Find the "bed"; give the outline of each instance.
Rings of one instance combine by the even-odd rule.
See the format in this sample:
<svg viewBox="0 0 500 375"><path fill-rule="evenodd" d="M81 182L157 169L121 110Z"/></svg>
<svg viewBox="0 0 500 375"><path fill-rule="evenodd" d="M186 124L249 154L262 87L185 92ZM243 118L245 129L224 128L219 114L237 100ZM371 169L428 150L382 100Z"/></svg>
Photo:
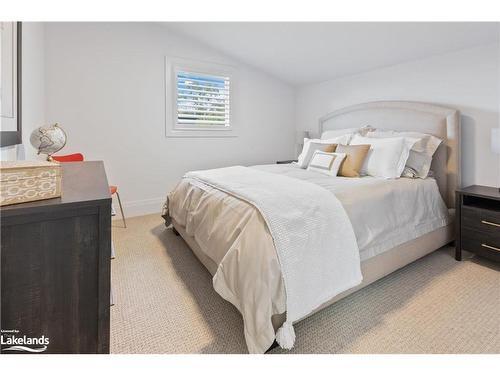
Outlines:
<svg viewBox="0 0 500 375"><path fill-rule="evenodd" d="M331 130L349 128L354 124L404 131L416 131L431 134L444 140L432 158L433 178L411 179L404 178L389 180L373 177L350 178L325 176L291 165L265 165L252 167L252 173L263 172L319 186L336 197L349 217L356 238L362 281L345 288L298 318L293 318L292 323L299 321L448 243L453 240L454 193L460 182L460 118L457 110L424 103L392 101L359 104L326 115L319 120L319 133ZM243 315L245 339L250 353L263 353L271 346L287 319L287 296L285 290L283 261L277 249L276 235L269 230L270 226L256 206L225 190L192 178L184 178L168 197L164 212L167 225L172 225L175 232L181 235L196 256L212 275L214 288L221 296L236 306Z"/></svg>

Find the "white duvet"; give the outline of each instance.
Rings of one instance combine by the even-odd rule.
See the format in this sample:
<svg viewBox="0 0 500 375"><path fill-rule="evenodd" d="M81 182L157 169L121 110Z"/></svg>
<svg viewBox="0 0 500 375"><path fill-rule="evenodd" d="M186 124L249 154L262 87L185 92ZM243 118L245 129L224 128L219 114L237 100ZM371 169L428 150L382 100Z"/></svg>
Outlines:
<svg viewBox="0 0 500 375"><path fill-rule="evenodd" d="M359 178L331 177L315 172L302 169L293 164L285 165L261 165L253 167L262 170L282 174L317 184L334 193L343 205L351 221L356 237L362 261L372 257L403 243L411 240L450 223L450 217L446 206L441 196L436 182L433 178L421 179L412 179L408 178L390 179L372 177L368 176Z"/></svg>
<svg viewBox="0 0 500 375"><path fill-rule="evenodd" d="M187 234L195 239L200 249L213 263L217 269L213 279L214 288L224 298L237 307L243 316L245 339L251 353L262 353L272 344L286 308L285 289L282 280L282 272L271 235L263 218L255 207L240 199L194 179L183 179L168 196L164 211L165 218L172 218L180 225L184 227ZM291 165L261 165L252 168L284 175L316 184L335 194L351 221L362 261L450 223L448 211L439 193L436 181L430 178L424 180L403 178L394 180L369 177L355 178L331 177Z"/></svg>
<svg viewBox="0 0 500 375"><path fill-rule="evenodd" d="M264 219L273 238L274 246L278 257L285 286L287 319L276 334L276 339L281 347L289 349L293 347L295 336L292 323L305 317L321 305L341 293L359 284L362 280L358 247L351 223L336 195L316 184L255 168L236 166L188 173L183 178L194 179L246 201L258 209Z"/></svg>

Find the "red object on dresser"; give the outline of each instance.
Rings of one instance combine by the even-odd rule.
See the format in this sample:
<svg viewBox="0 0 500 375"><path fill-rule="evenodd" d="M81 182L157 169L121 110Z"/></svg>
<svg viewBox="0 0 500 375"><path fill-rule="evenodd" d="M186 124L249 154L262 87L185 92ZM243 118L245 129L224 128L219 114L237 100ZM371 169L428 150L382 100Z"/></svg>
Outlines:
<svg viewBox="0 0 500 375"><path fill-rule="evenodd" d="M52 159L59 162L79 162L84 161L84 157L83 154L79 153L75 153L73 154L64 155L56 156L52 156Z"/></svg>
<svg viewBox="0 0 500 375"><path fill-rule="evenodd" d="M59 162L79 162L84 161L84 155L80 153L73 153L75 154L61 155L57 155L59 156L52 155L52 159ZM113 185L109 186L109 188L111 195L116 194L118 199L120 209L122 216L122 217L125 229L126 227L126 222L122 206L120 197L118 191L118 187Z"/></svg>

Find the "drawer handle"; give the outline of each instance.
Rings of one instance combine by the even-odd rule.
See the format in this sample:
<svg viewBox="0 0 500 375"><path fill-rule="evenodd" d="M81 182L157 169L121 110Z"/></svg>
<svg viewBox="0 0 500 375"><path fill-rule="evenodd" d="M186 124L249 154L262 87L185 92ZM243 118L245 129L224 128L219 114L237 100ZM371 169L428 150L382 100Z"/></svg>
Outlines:
<svg viewBox="0 0 500 375"><path fill-rule="evenodd" d="M499 251L500 253L500 248L499 248L485 244L481 244L482 248L483 247L497 251Z"/></svg>
<svg viewBox="0 0 500 375"><path fill-rule="evenodd" d="M481 223L488 225L499 227L500 227L500 224L499 224L492 222L484 220L482 220Z"/></svg>

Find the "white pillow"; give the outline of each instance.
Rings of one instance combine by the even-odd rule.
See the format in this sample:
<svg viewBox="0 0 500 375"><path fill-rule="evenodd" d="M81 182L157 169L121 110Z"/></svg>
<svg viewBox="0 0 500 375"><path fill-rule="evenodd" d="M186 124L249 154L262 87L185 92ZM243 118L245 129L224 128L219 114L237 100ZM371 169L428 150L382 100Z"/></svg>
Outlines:
<svg viewBox="0 0 500 375"><path fill-rule="evenodd" d="M337 176L340 166L346 155L345 153L329 153L317 150L313 155L307 169L328 175L333 176Z"/></svg>
<svg viewBox="0 0 500 375"><path fill-rule="evenodd" d="M411 147L419 140L416 138L402 137L380 138L364 137L359 135L355 135L350 144L352 145L369 144L371 146L360 173L376 177L391 178L399 178L403 172Z"/></svg>
<svg viewBox="0 0 500 375"><path fill-rule="evenodd" d="M302 168L306 169L315 151L318 150L324 151L325 145L332 144L347 144L351 138L351 134L347 134L339 137L327 139L314 139L304 138L304 142L303 149L301 153L298 157L297 165Z"/></svg>
<svg viewBox="0 0 500 375"><path fill-rule="evenodd" d="M367 134L367 137L381 138L402 137L418 138L419 139L413 146L410 152L406 165L408 171L403 174L405 177L426 178L429 174L433 156L442 141L443 140L429 134L416 132L400 132L392 130L376 130Z"/></svg>

